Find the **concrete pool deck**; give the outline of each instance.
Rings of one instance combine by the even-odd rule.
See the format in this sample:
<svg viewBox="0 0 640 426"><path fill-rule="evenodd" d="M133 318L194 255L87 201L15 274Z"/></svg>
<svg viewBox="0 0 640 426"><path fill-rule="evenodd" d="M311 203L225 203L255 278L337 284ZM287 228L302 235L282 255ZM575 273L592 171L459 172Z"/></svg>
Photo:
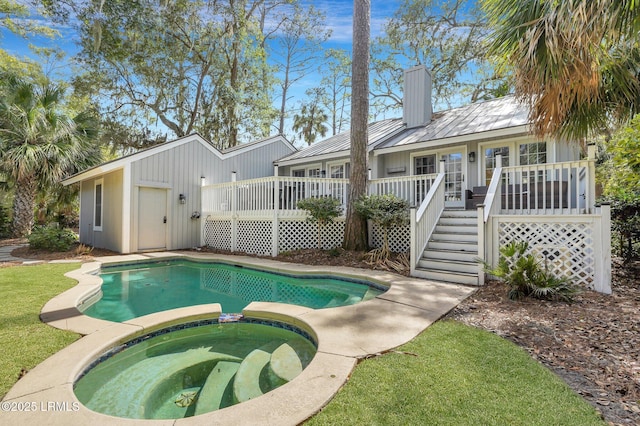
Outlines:
<svg viewBox="0 0 640 426"><path fill-rule="evenodd" d="M264 395L243 403L194 417L168 420L136 420L113 417L91 411L79 403L73 392L73 384L82 370L107 349L154 330L182 322L219 316L221 309L219 304L201 305L157 313L119 323L90 318L78 311L77 305L99 289L101 281L95 274L101 264L127 263L165 258L185 257L200 260L215 260L292 273L327 273L326 267L286 263L260 258L195 253L191 254L165 252L97 258L95 262L81 264L81 268L66 275L79 281L78 285L50 300L41 311L41 320L54 327L77 332L85 336L42 362L16 383L3 399L0 424L78 425L83 424L110 425L201 425L220 424L245 425L297 425L318 412L346 382L359 359L395 348L409 341L475 291L475 288L406 277L388 272L353 268L331 267L329 273L374 281L390 286L389 290L373 299L350 306L317 310L300 306L266 302L252 302L243 312L246 317L284 321L309 331L318 339L318 350L312 362L292 381Z"/></svg>

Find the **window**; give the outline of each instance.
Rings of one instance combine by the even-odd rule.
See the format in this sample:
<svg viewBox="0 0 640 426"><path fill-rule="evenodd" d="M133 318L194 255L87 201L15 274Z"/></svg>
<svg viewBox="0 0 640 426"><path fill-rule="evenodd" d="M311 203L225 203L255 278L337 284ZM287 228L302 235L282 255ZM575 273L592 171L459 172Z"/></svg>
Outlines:
<svg viewBox="0 0 640 426"><path fill-rule="evenodd" d="M414 161L415 163L415 174L418 175L428 174L432 174L436 173L436 154L426 156L416 157Z"/></svg>
<svg viewBox="0 0 640 426"><path fill-rule="evenodd" d="M95 180L94 189L94 223L93 227L95 231L102 231L103 205L103 179Z"/></svg>
<svg viewBox="0 0 640 426"><path fill-rule="evenodd" d="M484 152L485 162L485 185L489 185L493 174L493 170L496 166L496 155L501 153L502 157L502 167L509 167L509 146L504 147L497 147L485 148Z"/></svg>
<svg viewBox="0 0 640 426"><path fill-rule="evenodd" d="M538 142L536 143L521 144L519 147L520 165L525 165L542 164L546 163L546 142Z"/></svg>
<svg viewBox="0 0 640 426"><path fill-rule="evenodd" d="M292 173L292 177L305 177L305 170L303 169L299 169L297 170L293 170Z"/></svg>
<svg viewBox="0 0 640 426"><path fill-rule="evenodd" d="M436 173L436 154L415 157L414 160L415 175L419 175L432 174ZM425 181L416 181L414 191L415 194L414 205L420 205L422 201L425 197L428 191L429 187Z"/></svg>
<svg viewBox="0 0 640 426"><path fill-rule="evenodd" d="M315 168L311 169L308 169L308 177L313 178L318 178L321 176L321 172L320 168Z"/></svg>
<svg viewBox="0 0 640 426"><path fill-rule="evenodd" d="M546 163L546 142L538 142L536 143L521 144L519 147L519 157L520 165L529 165L542 164ZM528 172L530 173L523 172L523 183L533 183L544 180L544 172L540 169L537 174L533 171Z"/></svg>

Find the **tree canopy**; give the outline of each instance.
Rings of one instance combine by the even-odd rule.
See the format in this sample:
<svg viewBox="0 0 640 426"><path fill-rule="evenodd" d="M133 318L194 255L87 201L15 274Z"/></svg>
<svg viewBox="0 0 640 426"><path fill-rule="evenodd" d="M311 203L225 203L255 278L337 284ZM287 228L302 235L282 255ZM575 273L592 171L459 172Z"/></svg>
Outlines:
<svg viewBox="0 0 640 426"><path fill-rule="evenodd" d="M504 78L494 72L492 66L487 62L485 53L486 49L485 41L489 31L484 15L476 6L474 1L464 0L424 1L404 0L386 25L384 35L375 39L372 59L373 107L377 109L397 108L402 105L402 88L403 70L411 66L425 65L433 75L433 103L448 107L466 100L466 102L495 97L495 93L504 94Z"/></svg>

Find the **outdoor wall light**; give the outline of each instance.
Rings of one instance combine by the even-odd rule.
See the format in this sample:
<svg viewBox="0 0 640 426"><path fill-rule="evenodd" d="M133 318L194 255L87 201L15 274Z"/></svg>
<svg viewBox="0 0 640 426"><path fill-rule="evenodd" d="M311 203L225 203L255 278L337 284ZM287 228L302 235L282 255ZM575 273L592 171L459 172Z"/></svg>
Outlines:
<svg viewBox="0 0 640 426"><path fill-rule="evenodd" d="M186 195L184 194L179 194L179 203L182 204L186 204Z"/></svg>
<svg viewBox="0 0 640 426"><path fill-rule="evenodd" d="M475 162L476 158L476 153L474 152L470 152L468 155L468 161L471 163Z"/></svg>
<svg viewBox="0 0 640 426"><path fill-rule="evenodd" d="M205 176L201 176L201 186L205 186L206 184L206 180Z"/></svg>

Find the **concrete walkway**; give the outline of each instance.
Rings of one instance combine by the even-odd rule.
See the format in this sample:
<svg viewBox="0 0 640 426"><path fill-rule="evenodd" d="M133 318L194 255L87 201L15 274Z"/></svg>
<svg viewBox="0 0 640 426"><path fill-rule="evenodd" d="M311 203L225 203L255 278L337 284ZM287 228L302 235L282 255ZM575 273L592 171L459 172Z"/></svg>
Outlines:
<svg viewBox="0 0 640 426"><path fill-rule="evenodd" d="M25 245L12 245L8 246L0 246L0 263L11 262L21 263L26 262L31 260L28 259L24 259L12 256L11 254L13 250L23 247Z"/></svg>
<svg viewBox="0 0 640 426"><path fill-rule="evenodd" d="M102 263L147 261L151 259L183 256L173 253L155 253L142 255L118 256L101 259L97 262L83 264L81 268L67 275L80 281L78 285L48 302L42 310L41 319L54 327L80 332L86 336L44 361L16 383L3 400L3 404L14 404L16 408L31 404L35 410L17 412L4 410L0 414L0 424L86 425L200 425L221 424L244 425L297 425L319 411L345 383L360 358L390 350L409 341L475 291L475 288L416 279L381 271L331 267L330 274L370 280L388 285L390 289L374 299L351 306L316 310L300 306L266 302L252 302L243 312L247 317L288 322L316 336L319 349L309 366L294 380L264 395L234 406L193 417L174 420L133 420L112 417L90 411L79 403L73 392L73 384L83 369L107 350L140 335L174 324L205 318L214 318L222 312L219 304L202 305L157 313L119 323L90 318L79 312L76 306L99 289L101 281L95 274ZM327 268L278 262L268 259L191 253L188 257L203 261L214 260L297 274L327 273ZM52 403L69 409L45 409Z"/></svg>

